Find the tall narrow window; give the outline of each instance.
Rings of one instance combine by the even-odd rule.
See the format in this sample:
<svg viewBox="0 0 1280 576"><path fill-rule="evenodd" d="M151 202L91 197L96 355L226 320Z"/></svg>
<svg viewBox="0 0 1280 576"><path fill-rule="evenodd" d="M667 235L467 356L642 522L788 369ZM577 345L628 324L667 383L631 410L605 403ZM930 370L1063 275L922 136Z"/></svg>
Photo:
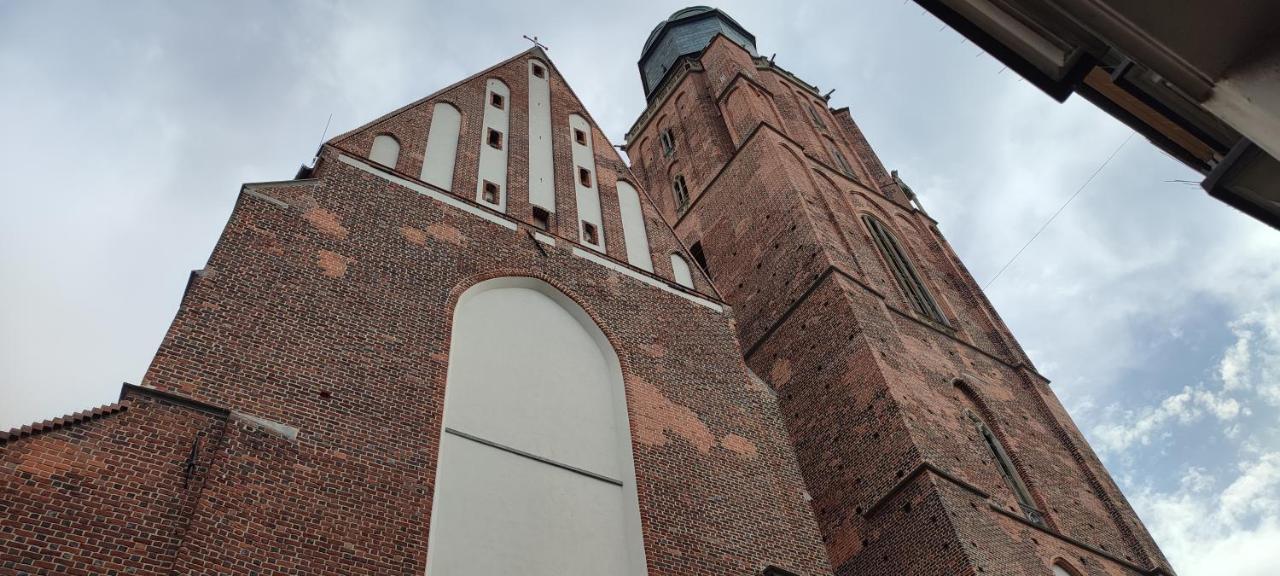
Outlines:
<svg viewBox="0 0 1280 576"><path fill-rule="evenodd" d="M879 220L869 215L864 215L863 220L905 294L917 312L939 323L948 324L945 318L912 265L905 252L894 237Z"/></svg>
<svg viewBox="0 0 1280 576"><path fill-rule="evenodd" d="M682 213L688 206L689 202L689 196L684 177L678 174L673 181L673 193L676 205L676 209L678 213Z"/></svg>
<svg viewBox="0 0 1280 576"><path fill-rule="evenodd" d="M813 120L818 127L825 130L827 127L825 123L819 114L815 106L810 102L806 102L809 112Z"/></svg>
<svg viewBox="0 0 1280 576"><path fill-rule="evenodd" d="M668 128L661 131L660 136L660 140L663 152L665 156L670 156L675 150L675 141L673 131L669 128Z"/></svg>
<svg viewBox="0 0 1280 576"><path fill-rule="evenodd" d="M696 241L690 247L690 253L694 260L709 277L710 275L710 270L700 241Z"/></svg>
<svg viewBox="0 0 1280 576"><path fill-rule="evenodd" d="M853 169L836 144L828 138L826 143L830 153L840 170L846 175L852 178L854 176Z"/></svg>
<svg viewBox="0 0 1280 576"><path fill-rule="evenodd" d="M673 271L674 278L677 283L688 288L693 288L693 282L691 270L686 260L678 254L673 253L670 258Z"/></svg>
<svg viewBox="0 0 1280 576"><path fill-rule="evenodd" d="M966 415L975 426L994 461L1006 484L1015 493L1025 518L1039 525L1045 524L1043 518L1035 503L1007 453L993 432L979 416L970 410L966 410Z"/></svg>
<svg viewBox="0 0 1280 576"><path fill-rule="evenodd" d="M396 166L400 149L400 144L393 136L386 134L379 134L374 140L370 152L369 159L384 166L394 169Z"/></svg>
<svg viewBox="0 0 1280 576"><path fill-rule="evenodd" d="M600 574L640 576L646 569L623 375L616 352L585 310L554 288L536 279L506 277L481 282L462 293L454 310L429 532L427 576L487 574L552 575Z"/></svg>

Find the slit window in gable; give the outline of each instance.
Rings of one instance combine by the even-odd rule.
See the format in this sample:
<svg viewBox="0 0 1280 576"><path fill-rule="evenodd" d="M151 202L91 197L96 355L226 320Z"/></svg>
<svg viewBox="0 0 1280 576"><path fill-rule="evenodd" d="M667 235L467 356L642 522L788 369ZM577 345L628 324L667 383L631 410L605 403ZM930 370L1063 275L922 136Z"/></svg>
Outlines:
<svg viewBox="0 0 1280 576"><path fill-rule="evenodd" d="M497 205L500 201L500 189L498 185L492 182L484 181L483 188L482 199L487 203Z"/></svg>
<svg viewBox="0 0 1280 576"><path fill-rule="evenodd" d="M574 138L576 143L580 145L587 145L587 140L585 131L578 129L574 129Z"/></svg>
<svg viewBox="0 0 1280 576"><path fill-rule="evenodd" d="M496 108L500 109L504 109L505 102L504 97L500 94L494 92L490 94L490 104Z"/></svg>
<svg viewBox="0 0 1280 576"><path fill-rule="evenodd" d="M582 221L582 227L583 241L589 244L595 245L599 245L599 235L597 227L593 224L585 221Z"/></svg>
<svg viewBox="0 0 1280 576"><path fill-rule="evenodd" d="M545 231L550 229L550 211L538 206L532 206L532 212L533 222L534 226Z"/></svg>
<svg viewBox="0 0 1280 576"><path fill-rule="evenodd" d="M495 129L488 129L487 142L490 147L501 150L502 148L503 134Z"/></svg>
<svg viewBox="0 0 1280 576"><path fill-rule="evenodd" d="M584 187L590 188L592 186L592 182L591 171L585 168L579 167L578 173L579 179L580 184Z"/></svg>

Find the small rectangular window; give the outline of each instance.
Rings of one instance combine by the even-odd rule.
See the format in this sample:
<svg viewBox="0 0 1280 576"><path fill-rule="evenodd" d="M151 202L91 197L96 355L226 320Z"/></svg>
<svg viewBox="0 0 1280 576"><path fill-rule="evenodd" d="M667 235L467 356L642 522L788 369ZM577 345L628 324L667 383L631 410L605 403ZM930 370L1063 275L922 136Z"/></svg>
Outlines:
<svg viewBox="0 0 1280 576"><path fill-rule="evenodd" d="M686 184L682 175L677 175L673 182L673 194L676 202L677 212L682 212L688 207L689 201L689 197Z"/></svg>
<svg viewBox="0 0 1280 576"><path fill-rule="evenodd" d="M543 230L548 230L550 227L550 211L538 206L533 206L532 210L533 222L534 226Z"/></svg>
<svg viewBox="0 0 1280 576"><path fill-rule="evenodd" d="M599 236L597 227L593 224L585 221L582 222L583 230L583 241L589 244L598 245L599 243Z"/></svg>
<svg viewBox="0 0 1280 576"><path fill-rule="evenodd" d="M483 185L482 199L487 203L496 205L500 204L500 188L497 184L484 180Z"/></svg>
<svg viewBox="0 0 1280 576"><path fill-rule="evenodd" d="M578 129L574 129L574 136L575 142L581 145L587 145L587 141L586 134L583 130Z"/></svg>
<svg viewBox="0 0 1280 576"><path fill-rule="evenodd" d="M545 78L545 68L538 64L533 64L532 71L534 76L540 78Z"/></svg>
<svg viewBox="0 0 1280 576"><path fill-rule="evenodd" d="M500 109L504 109L504 97L500 94L494 92L490 94L490 104L496 108Z"/></svg>
<svg viewBox="0 0 1280 576"><path fill-rule="evenodd" d="M493 129L489 129L488 132L487 142L490 147L501 150L503 137L502 133Z"/></svg>
<svg viewBox="0 0 1280 576"><path fill-rule="evenodd" d="M665 129L660 134L660 140L664 155L669 156L675 152L675 142L673 133L671 129Z"/></svg>
<svg viewBox="0 0 1280 576"><path fill-rule="evenodd" d="M591 171L585 168L579 167L578 172L579 179L580 183L583 187L591 187L592 185Z"/></svg>

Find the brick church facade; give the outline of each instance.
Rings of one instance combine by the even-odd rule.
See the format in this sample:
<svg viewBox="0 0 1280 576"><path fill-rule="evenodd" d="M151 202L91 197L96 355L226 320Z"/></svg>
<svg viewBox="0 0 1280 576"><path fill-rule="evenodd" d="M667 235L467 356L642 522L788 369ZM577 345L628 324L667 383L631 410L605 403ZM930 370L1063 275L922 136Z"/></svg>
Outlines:
<svg viewBox="0 0 1280 576"><path fill-rule="evenodd" d="M690 7L658 25L639 61L648 105L627 136L623 161L544 52L537 47L327 142L295 180L246 184L206 267L193 273L176 316L141 384L124 386L118 403L0 434L0 574L382 574L959 575L1173 575L1166 559L1070 418L907 186L882 166L845 107L834 111L816 88L756 54L753 36L720 10Z"/></svg>

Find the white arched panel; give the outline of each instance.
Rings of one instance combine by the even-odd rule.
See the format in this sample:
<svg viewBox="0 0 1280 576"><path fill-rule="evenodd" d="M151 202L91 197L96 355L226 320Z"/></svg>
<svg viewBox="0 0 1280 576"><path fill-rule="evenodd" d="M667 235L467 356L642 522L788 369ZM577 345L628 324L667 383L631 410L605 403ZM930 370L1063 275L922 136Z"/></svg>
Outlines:
<svg viewBox="0 0 1280 576"><path fill-rule="evenodd" d="M393 137L387 134L381 134L376 136L371 147L369 159L377 163L394 169L397 163L400 150L399 142Z"/></svg>
<svg viewBox="0 0 1280 576"><path fill-rule="evenodd" d="M451 191L459 137L461 117L457 108L450 104L442 102L434 104L421 174L421 180L447 191Z"/></svg>
<svg viewBox="0 0 1280 576"><path fill-rule="evenodd" d="M551 213L555 212L554 168L552 148L552 129L549 78L546 65L535 59L531 59L527 61L529 89L528 99L529 143L529 199L531 204L541 207ZM534 74L534 66L539 66L543 71L541 76Z"/></svg>
<svg viewBox="0 0 1280 576"><path fill-rule="evenodd" d="M479 145L479 162L476 195L476 201L505 213L507 199L507 169L509 144L508 140L509 112L510 93L507 86L498 79L488 79L486 83L486 91L483 104L484 108L482 127ZM486 181L498 186L496 202L490 202L485 199L484 185ZM494 130L501 134L501 149L489 145L489 130ZM501 108L491 104L492 94L498 94L504 104Z"/></svg>
<svg viewBox="0 0 1280 576"><path fill-rule="evenodd" d="M671 263L675 281L679 284L686 287L693 288L693 281L691 271L687 262L684 258L677 254L672 253L671 256Z"/></svg>
<svg viewBox="0 0 1280 576"><path fill-rule="evenodd" d="M531 278L501 278L477 284L462 295L455 310L428 553L428 576L608 574L637 575L646 574L623 380L618 358L601 331L581 308L549 285Z"/></svg>
<svg viewBox="0 0 1280 576"><path fill-rule="evenodd" d="M569 137L571 145L574 169L573 174L577 210L579 221L579 238L583 244L600 252L605 252L605 240L593 147L591 127L584 117L572 113L569 117ZM587 232L589 226L596 230L594 243ZM586 183L581 176L581 170L587 170Z"/></svg>
<svg viewBox="0 0 1280 576"><path fill-rule="evenodd" d="M637 192L628 182L619 180L616 185L620 212L623 225L623 233L626 250L627 259L630 264L648 271L653 271L653 266L641 202Z"/></svg>

